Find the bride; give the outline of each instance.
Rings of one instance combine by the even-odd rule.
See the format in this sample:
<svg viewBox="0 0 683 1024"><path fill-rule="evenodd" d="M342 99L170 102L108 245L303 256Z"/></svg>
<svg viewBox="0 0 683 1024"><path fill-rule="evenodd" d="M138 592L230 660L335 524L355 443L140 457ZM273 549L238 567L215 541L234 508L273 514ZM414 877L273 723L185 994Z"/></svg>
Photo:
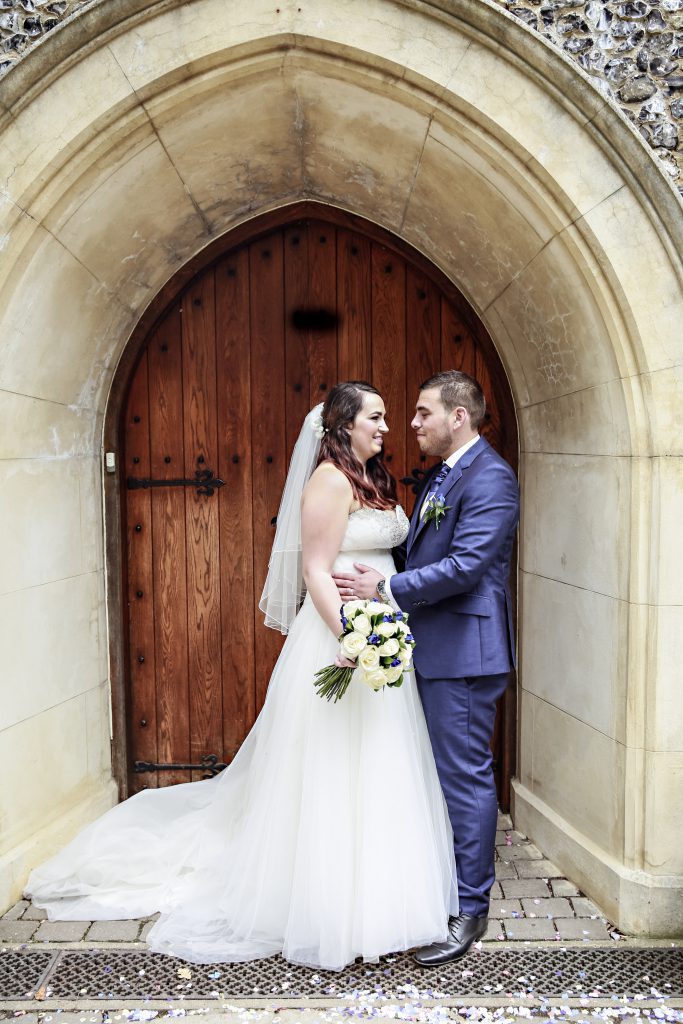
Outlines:
<svg viewBox="0 0 683 1024"><path fill-rule="evenodd" d="M136 918L162 912L146 939L153 950L200 963L244 961L280 953L291 962L338 971L359 956L367 959L446 938L448 915L458 913L451 831L412 671L405 674L402 687L374 692L356 676L338 704L321 699L313 687L315 671L328 664L350 665L339 652L339 596L331 575L361 560L387 574L394 568L390 549L405 540L409 522L395 498L395 484L382 460L385 408L379 393L366 382L336 384L323 404L307 415L293 454L278 517L277 530L261 605L267 624L288 633L258 719L230 766L211 780L143 791L110 810L31 875L25 892L53 920Z"/></svg>

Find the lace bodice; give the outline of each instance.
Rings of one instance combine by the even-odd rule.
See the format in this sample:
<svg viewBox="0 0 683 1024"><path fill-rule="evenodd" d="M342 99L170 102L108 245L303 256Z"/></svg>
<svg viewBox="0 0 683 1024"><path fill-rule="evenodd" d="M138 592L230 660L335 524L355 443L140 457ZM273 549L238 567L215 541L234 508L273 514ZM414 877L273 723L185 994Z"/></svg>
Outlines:
<svg viewBox="0 0 683 1024"><path fill-rule="evenodd" d="M386 550L400 545L406 538L409 528L409 520L399 504L394 510L381 510L369 508L362 508L350 514L347 529L340 550L341 552L371 550Z"/></svg>

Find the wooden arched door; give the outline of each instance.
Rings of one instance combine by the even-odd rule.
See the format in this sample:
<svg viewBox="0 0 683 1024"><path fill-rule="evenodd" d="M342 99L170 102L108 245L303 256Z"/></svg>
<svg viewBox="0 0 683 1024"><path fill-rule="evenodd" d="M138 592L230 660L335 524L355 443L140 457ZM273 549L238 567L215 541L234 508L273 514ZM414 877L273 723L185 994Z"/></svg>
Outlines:
<svg viewBox="0 0 683 1024"><path fill-rule="evenodd" d="M290 455L304 416L341 379L371 379L385 398L390 429L385 455L397 477L410 481L428 468L408 426L420 381L442 368L460 368L479 378L490 407L483 433L513 466L518 461L515 416L505 374L486 332L458 292L423 258L373 226L330 209L311 206L282 212L190 278L188 274L141 344L121 412L119 473L123 507L126 691L128 791L202 777L205 758L229 764L257 716L283 637L264 626L257 606L266 571L276 515ZM514 742L514 695L499 714L495 751L502 804L507 803ZM409 481L399 486L401 502L410 512L413 496Z"/></svg>

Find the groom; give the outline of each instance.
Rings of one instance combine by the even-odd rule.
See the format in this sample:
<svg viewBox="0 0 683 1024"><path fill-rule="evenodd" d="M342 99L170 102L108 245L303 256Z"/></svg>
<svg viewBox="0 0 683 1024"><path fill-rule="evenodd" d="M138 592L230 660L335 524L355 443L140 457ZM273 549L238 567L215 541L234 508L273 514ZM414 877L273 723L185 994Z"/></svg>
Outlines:
<svg viewBox="0 0 683 1024"><path fill-rule="evenodd" d="M421 966L436 966L460 958L486 932L490 890L493 884L497 803L490 748L497 700L504 692L515 661L513 627L509 588L510 561L519 514L519 493L514 471L477 432L485 415L485 399L478 381L459 371L445 371L426 380L421 387L412 426L423 454L443 459L426 478L416 503L407 540L405 570L385 579L375 570L357 563L357 575L335 575L342 599L381 597L408 613L416 643L414 658L418 687L453 830L459 899L459 916L449 918L448 939L416 951L415 958Z"/></svg>

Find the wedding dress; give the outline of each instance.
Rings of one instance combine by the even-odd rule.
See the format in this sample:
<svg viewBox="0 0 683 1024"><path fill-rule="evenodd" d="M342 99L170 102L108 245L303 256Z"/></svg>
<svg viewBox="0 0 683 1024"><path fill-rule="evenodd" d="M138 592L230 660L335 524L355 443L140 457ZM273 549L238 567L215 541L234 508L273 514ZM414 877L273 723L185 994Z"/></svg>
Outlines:
<svg viewBox="0 0 683 1024"><path fill-rule="evenodd" d="M143 791L109 811L31 875L26 892L53 919L123 919L162 913L147 937L150 948L201 963L241 961L282 953L289 961L337 971L361 955L365 959L445 939L448 914L458 912L451 830L412 671L404 675L403 687L374 692L355 674L344 697L336 705L318 697L313 685L314 673L334 660L338 645L307 596L294 622L273 673L261 714L230 766L214 779ZM401 507L387 511L361 509L351 514L335 568L344 572L359 560L387 574L394 569L390 548L406 539L409 523Z"/></svg>

